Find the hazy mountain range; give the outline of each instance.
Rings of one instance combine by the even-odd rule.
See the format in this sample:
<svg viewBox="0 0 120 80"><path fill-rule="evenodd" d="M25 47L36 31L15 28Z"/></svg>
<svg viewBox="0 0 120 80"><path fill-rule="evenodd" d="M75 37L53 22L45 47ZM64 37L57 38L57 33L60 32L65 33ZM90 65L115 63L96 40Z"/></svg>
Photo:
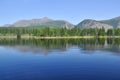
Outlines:
<svg viewBox="0 0 120 80"><path fill-rule="evenodd" d="M16 22L12 24L7 24L3 26L10 27L27 27L31 26L36 27L41 27L45 26L52 27L60 27L73 28L74 26L74 25L66 21L62 20L56 20L50 19L46 17L39 19L25 20L21 20Z"/></svg>
<svg viewBox="0 0 120 80"><path fill-rule="evenodd" d="M3 26L10 27L26 27L30 26L37 27L45 26L52 27L65 27L69 29L75 27L76 26L82 28L100 28L104 27L105 29L114 28L120 28L120 17L113 18L108 20L103 20L99 21L90 19L86 19L79 23L80 24L74 25L71 23L67 21L63 20L56 20L50 19L46 17L39 19L25 20L21 20L16 22L12 24L8 24Z"/></svg>

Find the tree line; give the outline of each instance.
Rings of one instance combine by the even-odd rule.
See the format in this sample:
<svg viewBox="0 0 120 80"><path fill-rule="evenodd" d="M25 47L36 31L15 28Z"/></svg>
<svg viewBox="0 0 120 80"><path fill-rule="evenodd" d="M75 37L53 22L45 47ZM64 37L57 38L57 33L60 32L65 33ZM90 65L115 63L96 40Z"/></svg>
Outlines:
<svg viewBox="0 0 120 80"><path fill-rule="evenodd" d="M0 35L5 35L3 36L8 35L16 35L20 34L21 35L25 35L27 34L33 36L48 36L52 37L59 36L120 36L120 28L108 29L106 32L104 28L99 29L97 28L91 28L81 29L77 27L71 28L73 29L61 28L56 27L58 28L52 28L46 27L42 28L32 27L0 27Z"/></svg>

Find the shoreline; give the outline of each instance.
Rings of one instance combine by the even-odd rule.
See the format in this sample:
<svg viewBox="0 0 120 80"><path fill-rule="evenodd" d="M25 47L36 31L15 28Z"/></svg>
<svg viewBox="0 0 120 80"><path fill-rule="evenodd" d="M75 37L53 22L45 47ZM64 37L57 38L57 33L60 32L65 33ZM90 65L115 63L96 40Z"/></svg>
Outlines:
<svg viewBox="0 0 120 80"><path fill-rule="evenodd" d="M21 39L30 39L28 38L37 39L84 39L97 38L120 38L120 36L97 36L99 37L93 36L59 36L53 37L45 36L47 37L34 36L21 36ZM9 38L13 39L17 39L17 36L0 36L0 39L4 38L8 39L6 38L11 39Z"/></svg>

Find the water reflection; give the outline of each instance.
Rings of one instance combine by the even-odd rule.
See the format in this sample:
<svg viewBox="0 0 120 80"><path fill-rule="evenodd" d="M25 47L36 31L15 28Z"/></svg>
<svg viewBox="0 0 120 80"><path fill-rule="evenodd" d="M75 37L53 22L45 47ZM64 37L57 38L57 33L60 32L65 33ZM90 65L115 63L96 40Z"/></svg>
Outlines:
<svg viewBox="0 0 120 80"><path fill-rule="evenodd" d="M90 51L103 50L113 52L118 55L119 55L120 49L120 39L116 38L111 38L109 39L2 39L0 40L0 44L1 46L15 48L17 50L24 52L29 52L38 53L46 55L49 54L50 51L63 51L61 52L65 51L70 48L74 46L74 47L78 47L80 49L87 51L87 50Z"/></svg>
<svg viewBox="0 0 120 80"><path fill-rule="evenodd" d="M120 49L120 39L53 39L49 40L45 39L20 39L22 40L14 39L1 39L0 42L0 69L0 80L77 80L120 80L120 75L119 77L120 71L120 63L119 65L120 60L120 56L113 56L115 55L119 55ZM113 55L107 55L109 54L115 54Z"/></svg>

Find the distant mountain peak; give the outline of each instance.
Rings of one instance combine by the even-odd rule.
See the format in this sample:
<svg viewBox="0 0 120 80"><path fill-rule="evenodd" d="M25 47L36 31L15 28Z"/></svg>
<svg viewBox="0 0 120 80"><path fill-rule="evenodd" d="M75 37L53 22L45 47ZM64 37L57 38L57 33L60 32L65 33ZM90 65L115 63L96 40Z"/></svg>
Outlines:
<svg viewBox="0 0 120 80"><path fill-rule="evenodd" d="M38 27L44 26L53 27L67 27L69 29L70 28L74 27L74 25L66 21L62 20L54 20L47 17L43 17L43 18L36 19L26 20L21 20L16 22L11 25L6 25L4 26L11 27L27 27L31 26ZM67 26L66 25L67 23Z"/></svg>
<svg viewBox="0 0 120 80"><path fill-rule="evenodd" d="M47 17L42 17L44 18L33 19L31 20L36 20L47 21L51 21L53 20ZM30 21L30 20L29 19L29 21Z"/></svg>
<svg viewBox="0 0 120 80"><path fill-rule="evenodd" d="M120 16L116 17L111 19L119 19L120 21Z"/></svg>
<svg viewBox="0 0 120 80"><path fill-rule="evenodd" d="M95 21L97 20L90 19L86 19L83 21Z"/></svg>
<svg viewBox="0 0 120 80"><path fill-rule="evenodd" d="M107 24L101 23L98 21L90 19L86 19L84 20L77 25L78 27L83 28L105 28L105 30L107 30L113 27Z"/></svg>
<svg viewBox="0 0 120 80"><path fill-rule="evenodd" d="M120 28L120 16L116 17L111 19L99 21L99 22L110 25L114 28Z"/></svg>
<svg viewBox="0 0 120 80"><path fill-rule="evenodd" d="M106 20L103 20L99 21L90 19L86 19L79 23L77 26L81 28L97 28L95 27L99 28L104 27L106 30L112 28L120 28L120 16L110 19Z"/></svg>
<svg viewBox="0 0 120 80"><path fill-rule="evenodd" d="M46 17L43 17L42 19L46 19L45 20L50 18Z"/></svg>
<svg viewBox="0 0 120 80"><path fill-rule="evenodd" d="M43 17L43 18L36 19L26 20L21 20L16 22L11 25L10 24L4 25L7 27L25 27L32 26L37 27L35 26L39 27L41 26L56 27L65 27L69 29L69 28L73 28L75 26L67 21L63 20L54 20L47 17ZM75 25L81 28L102 28L102 27L106 29L106 30L112 28L120 28L120 16L110 19L106 20L103 20L99 21L91 19L86 19L81 22L77 25Z"/></svg>

